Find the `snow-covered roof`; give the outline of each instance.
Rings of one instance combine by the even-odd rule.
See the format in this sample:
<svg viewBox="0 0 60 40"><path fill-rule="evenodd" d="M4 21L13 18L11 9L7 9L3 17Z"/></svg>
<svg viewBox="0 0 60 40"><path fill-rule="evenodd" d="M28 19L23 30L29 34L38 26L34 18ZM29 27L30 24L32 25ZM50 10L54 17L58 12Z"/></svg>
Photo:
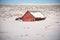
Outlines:
<svg viewBox="0 0 60 40"><path fill-rule="evenodd" d="M40 12L30 12L34 17L41 18L45 18L45 16Z"/></svg>

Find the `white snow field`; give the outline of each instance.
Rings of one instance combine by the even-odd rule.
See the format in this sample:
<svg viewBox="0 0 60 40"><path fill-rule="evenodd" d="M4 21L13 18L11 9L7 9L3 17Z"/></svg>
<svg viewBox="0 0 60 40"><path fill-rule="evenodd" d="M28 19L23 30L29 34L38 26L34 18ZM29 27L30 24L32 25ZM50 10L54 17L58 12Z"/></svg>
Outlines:
<svg viewBox="0 0 60 40"><path fill-rule="evenodd" d="M19 7L19 6L12 6L10 5L9 7L8 5L5 6L5 5L2 6L2 8L0 7L0 40L60 40L59 36L60 37L60 5L59 6L58 5L53 6L53 5L45 5L43 6L41 5L41 6L33 6L33 7L32 6L29 6L27 5L27 6L25 5L25 6L23 6L22 5ZM32 7L33 9L31 9L32 10L36 9L35 12L36 10L40 10L44 15L47 18L45 20L42 20L42 21L36 21L36 22L23 22L23 21L17 21L15 20L17 17L20 17L24 13L24 10L26 10ZM19 14L19 15L14 15L15 14L14 11L17 11L16 14ZM19 8L23 7L22 9L18 10ZM24 9L25 7L27 7L27 9ZM12 9L12 11L10 9ZM36 7L38 7L36 8ZM19 12L17 13L17 12ZM27 6L28 6L28 7ZM29 8L28 7L29 7ZM34 7L34 8L33 8ZM38 9L37 9L38 8ZM23 9L24 9L24 10ZM41 9L41 10L40 10ZM10 11L9 10L10 10ZM23 10L23 11L22 11ZM22 11L22 12L21 11ZM21 14L20 14L21 13Z"/></svg>

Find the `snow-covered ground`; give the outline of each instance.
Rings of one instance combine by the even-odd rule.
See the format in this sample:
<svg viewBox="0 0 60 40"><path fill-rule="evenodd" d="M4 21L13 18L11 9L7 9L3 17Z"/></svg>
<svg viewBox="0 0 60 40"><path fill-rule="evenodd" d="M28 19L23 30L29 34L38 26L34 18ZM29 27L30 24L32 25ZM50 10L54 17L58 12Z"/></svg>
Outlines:
<svg viewBox="0 0 60 40"><path fill-rule="evenodd" d="M17 21L15 20L17 17L21 16L22 14L21 15L13 15L14 13L12 13L10 15L9 8L11 9L9 6L8 10L4 10L8 8L6 6L5 9L2 7L2 8L0 8L0 40L60 40L59 36L60 37L60 21L59 21L60 20L60 9L59 6L53 6L51 7L51 5L50 6L48 6L48 8L47 7L44 7L37 10L40 10L46 16L46 20L43 20L43 21L36 21L36 22L23 22L23 21ZM16 11L18 11L17 9ZM1 15L3 15L2 17ZM14 7L17 8L17 7ZM34 8L32 9L33 10ZM24 7L22 6L22 7ZM25 6L25 7L27 7ZM2 12L2 11L4 11ZM4 13L2 14L2 13ZM7 14L9 14L7 15ZM47 6L47 5L46 5ZM37 6L38 7L38 6ZM41 7L41 6L40 6ZM14 9L15 10L15 9ZM27 9L26 9L27 10ZM41 9L41 10L40 9ZM12 11L13 12L13 11ZM7 13L8 12L8 13ZM18 12L19 13L19 12ZM12 15L12 16L11 15Z"/></svg>

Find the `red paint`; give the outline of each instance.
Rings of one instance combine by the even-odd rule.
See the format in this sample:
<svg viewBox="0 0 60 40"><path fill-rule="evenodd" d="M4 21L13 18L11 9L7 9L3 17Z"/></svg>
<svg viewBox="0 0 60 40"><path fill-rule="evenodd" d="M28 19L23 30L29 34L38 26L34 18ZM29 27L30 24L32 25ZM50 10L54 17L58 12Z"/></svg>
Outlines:
<svg viewBox="0 0 60 40"><path fill-rule="evenodd" d="M34 21L35 19L35 17L28 11L22 16L22 20L25 21Z"/></svg>

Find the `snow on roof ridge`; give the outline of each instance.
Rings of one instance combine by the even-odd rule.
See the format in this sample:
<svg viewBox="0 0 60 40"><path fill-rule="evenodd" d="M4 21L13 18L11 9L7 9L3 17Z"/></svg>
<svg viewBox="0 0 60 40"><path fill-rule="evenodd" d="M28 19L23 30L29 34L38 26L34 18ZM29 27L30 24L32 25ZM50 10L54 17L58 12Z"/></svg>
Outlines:
<svg viewBox="0 0 60 40"><path fill-rule="evenodd" d="M40 12L38 12L34 13L36 12L32 13L34 12L30 12L34 17L41 18L45 18L44 15Z"/></svg>

